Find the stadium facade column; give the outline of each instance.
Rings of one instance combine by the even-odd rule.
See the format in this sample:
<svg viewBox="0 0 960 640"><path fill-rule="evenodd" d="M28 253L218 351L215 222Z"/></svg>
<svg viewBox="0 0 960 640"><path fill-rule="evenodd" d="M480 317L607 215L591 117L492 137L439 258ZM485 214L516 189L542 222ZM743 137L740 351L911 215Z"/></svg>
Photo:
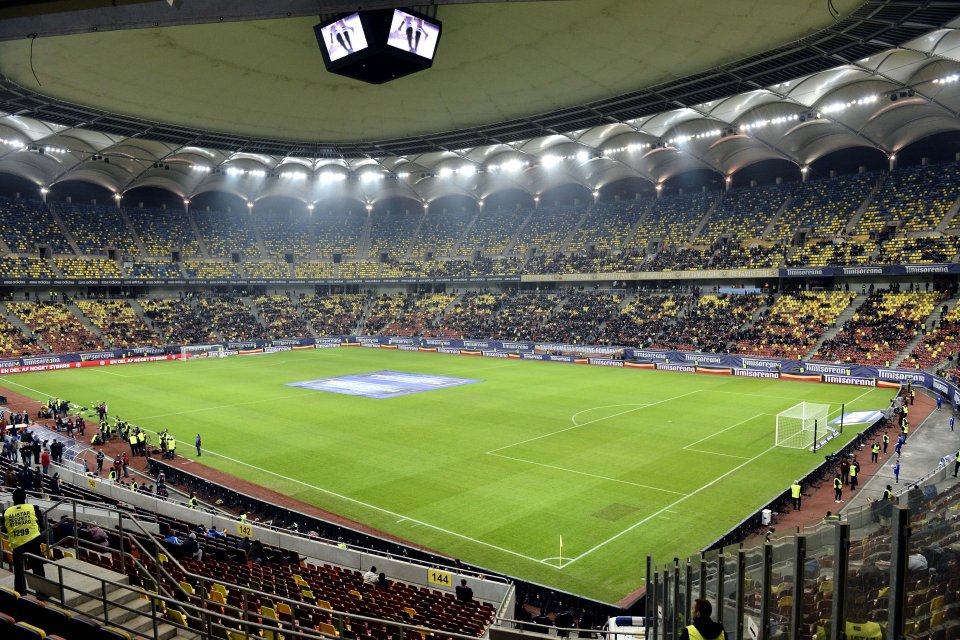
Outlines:
<svg viewBox="0 0 960 640"><path fill-rule="evenodd" d="M763 548L762 585L760 608L760 620L758 640L765 640L769 639L771 592L773 587L772 580L773 552L773 545L769 542L765 542Z"/></svg>
<svg viewBox="0 0 960 640"><path fill-rule="evenodd" d="M652 638L658 638L659 623L659 616L658 614L660 605L659 598L659 593L660 581L659 572L655 571L653 575L653 582L652 601L650 606L652 617Z"/></svg>
<svg viewBox="0 0 960 640"><path fill-rule="evenodd" d="M680 631L679 627L680 621L682 615L680 599L680 567L679 558L675 556L674 561L672 585L672 608L673 614L671 617L671 637L675 640L679 637Z"/></svg>
<svg viewBox="0 0 960 640"><path fill-rule="evenodd" d="M906 608L909 549L909 543L912 533L909 508L902 506L895 506L891 520L891 557L889 582L890 588L887 630L887 638L898 639L903 637L906 617L905 612Z"/></svg>
<svg viewBox="0 0 960 640"><path fill-rule="evenodd" d="M738 550L737 563L736 586L735 599L736 604L735 623L735 636L738 640L744 638L744 625L743 623L745 612L746 564L746 552L742 547Z"/></svg>
<svg viewBox="0 0 960 640"><path fill-rule="evenodd" d="M706 599L707 595L707 563L705 555L705 552L701 552L700 559L699 591L698 596L699 599Z"/></svg>
<svg viewBox="0 0 960 640"><path fill-rule="evenodd" d="M654 597L653 588L653 584L651 580L653 563L652 555L647 555L646 560L645 583L646 581L645 596L645 608L644 625L645 637L651 637L650 632L651 620L654 614L654 610L652 606L652 601Z"/></svg>
<svg viewBox="0 0 960 640"><path fill-rule="evenodd" d="M834 552L833 583L832 611L830 627L830 640L842 640L845 636L845 604L847 589L847 580L849 565L850 526L848 522L842 522L835 525Z"/></svg>
<svg viewBox="0 0 960 640"><path fill-rule="evenodd" d="M806 536L797 534L794 545L793 592L795 596L793 600L790 623L791 634L790 638L800 638L803 621L803 598L796 595L803 593L804 585L804 574L806 559Z"/></svg>
<svg viewBox="0 0 960 640"><path fill-rule="evenodd" d="M693 571L692 564L689 557L686 562L685 571L684 594L683 604L680 610L683 616L683 626L691 625L692 593L692 587Z"/></svg>

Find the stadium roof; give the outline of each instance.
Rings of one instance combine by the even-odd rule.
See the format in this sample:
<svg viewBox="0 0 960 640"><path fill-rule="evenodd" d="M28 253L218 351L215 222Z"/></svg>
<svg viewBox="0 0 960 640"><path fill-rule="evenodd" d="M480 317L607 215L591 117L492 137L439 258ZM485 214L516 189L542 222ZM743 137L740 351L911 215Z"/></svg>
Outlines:
<svg viewBox="0 0 960 640"><path fill-rule="evenodd" d="M402 195L426 201L457 192L479 199L509 186L536 193L559 184L576 183L592 190L630 176L657 184L686 171L705 168L726 176L764 159L784 159L802 167L838 149L863 146L890 154L927 135L960 129L960 34L960 5L954 2L883 0L835 0L836 20L822 0L682 0L678 3L611 0L440 6L444 32L437 63L430 71L383 86L364 85L324 72L312 31L313 16L209 23L209 16L196 24L45 37L10 39L24 18L0 22L0 143L0 169L46 186L65 180L89 181L119 193L141 186L163 187L187 198L206 191L229 191L250 200L285 194L309 202L334 194L371 201ZM70 33L48 16L51 33Z"/></svg>

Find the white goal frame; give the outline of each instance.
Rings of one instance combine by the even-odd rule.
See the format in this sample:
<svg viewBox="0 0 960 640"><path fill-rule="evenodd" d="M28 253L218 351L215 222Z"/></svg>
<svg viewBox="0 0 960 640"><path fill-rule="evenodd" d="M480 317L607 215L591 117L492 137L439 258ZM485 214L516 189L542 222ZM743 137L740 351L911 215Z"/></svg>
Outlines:
<svg viewBox="0 0 960 640"><path fill-rule="evenodd" d="M217 344L212 345L185 345L181 347L181 359L185 361L198 358L226 357L227 353L223 345Z"/></svg>
<svg viewBox="0 0 960 640"><path fill-rule="evenodd" d="M776 434L775 445L779 447L806 449L814 446L818 437L822 437L828 433L827 423L829 415L829 405L806 402L802 402L776 415Z"/></svg>

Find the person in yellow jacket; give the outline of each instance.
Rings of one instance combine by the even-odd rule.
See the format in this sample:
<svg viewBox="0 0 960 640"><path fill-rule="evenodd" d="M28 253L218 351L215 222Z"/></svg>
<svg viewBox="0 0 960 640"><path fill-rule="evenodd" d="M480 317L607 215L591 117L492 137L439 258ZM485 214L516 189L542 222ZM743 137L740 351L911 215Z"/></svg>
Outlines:
<svg viewBox="0 0 960 640"><path fill-rule="evenodd" d="M7 533L12 552L15 577L15 590L22 594L26 594L25 561L24 554L28 553L38 556L42 556L41 548L43 523L42 514L37 506L26 504L26 493L22 488L18 488L12 493L13 505L4 511L2 524L4 529ZM42 561L30 561L31 569L35 575L45 576L44 567Z"/></svg>
<svg viewBox="0 0 960 640"><path fill-rule="evenodd" d="M802 491L802 487L799 480L796 480L791 486L791 497L793 504L793 508L797 511L801 510Z"/></svg>
<svg viewBox="0 0 960 640"><path fill-rule="evenodd" d="M696 599L694 602L692 615L693 623L685 627L681 633L679 640L725 640L726 636L722 625L716 622L711 619L712 611L712 606L710 602L704 599Z"/></svg>

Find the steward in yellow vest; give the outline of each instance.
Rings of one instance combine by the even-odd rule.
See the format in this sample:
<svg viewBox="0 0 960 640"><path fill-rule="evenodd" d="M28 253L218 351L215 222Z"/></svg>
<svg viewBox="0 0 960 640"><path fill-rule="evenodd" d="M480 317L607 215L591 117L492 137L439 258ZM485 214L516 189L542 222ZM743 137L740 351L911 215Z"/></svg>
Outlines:
<svg viewBox="0 0 960 640"><path fill-rule="evenodd" d="M15 577L15 589L22 594L26 594L25 564L28 560L22 556L27 553L38 556L42 556L41 543L42 516L38 507L26 504L26 493L21 487L13 492L13 505L5 510L3 516L3 528L7 532L12 552ZM43 562L30 560L31 568L35 575L45 576Z"/></svg>
<svg viewBox="0 0 960 640"><path fill-rule="evenodd" d="M725 635L723 627L719 624L711 619L712 611L712 605L708 600L698 599L694 601L694 604L692 616L693 620L693 624L687 626L681 633L679 640L725 640Z"/></svg>

